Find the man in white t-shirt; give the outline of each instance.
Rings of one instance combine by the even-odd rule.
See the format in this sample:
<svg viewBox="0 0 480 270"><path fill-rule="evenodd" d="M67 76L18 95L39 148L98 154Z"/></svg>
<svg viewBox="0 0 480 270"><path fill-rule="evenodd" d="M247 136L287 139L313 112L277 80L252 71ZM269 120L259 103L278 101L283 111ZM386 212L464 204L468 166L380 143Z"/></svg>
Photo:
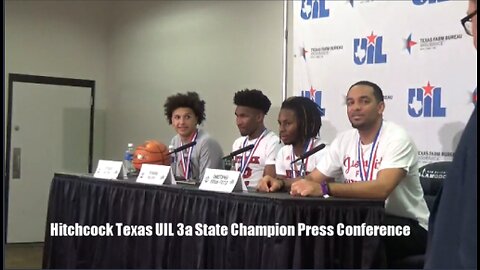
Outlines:
<svg viewBox="0 0 480 270"><path fill-rule="evenodd" d="M250 145L254 145L252 149L234 157L233 161L234 165L232 169L240 171L243 179L246 185L255 187L263 176L268 175L275 177L275 160L277 153L281 146L279 138L274 132L267 129L264 124L264 118L270 109L271 103L269 99L260 90L252 89L253 90L246 89L236 92L234 98L236 121L241 136L234 141L232 148L232 152Z"/></svg>
<svg viewBox="0 0 480 270"><path fill-rule="evenodd" d="M366 81L360 81L351 86L347 94L347 113L353 129L340 134L331 144L326 154L322 156L317 168L303 179L291 184L290 193L295 196L321 196L328 195L338 197L374 199L384 199L386 215L385 224L410 226L411 232L410 237L385 237L387 258L390 262L409 255L424 254L426 245L429 211L423 196L423 191L419 180L418 167L418 152L415 145L404 130L396 124L383 120L383 112L385 107L382 90L374 83ZM287 182L269 181L262 186L261 190L269 192L281 189ZM345 177L342 182L333 182L341 177Z"/></svg>

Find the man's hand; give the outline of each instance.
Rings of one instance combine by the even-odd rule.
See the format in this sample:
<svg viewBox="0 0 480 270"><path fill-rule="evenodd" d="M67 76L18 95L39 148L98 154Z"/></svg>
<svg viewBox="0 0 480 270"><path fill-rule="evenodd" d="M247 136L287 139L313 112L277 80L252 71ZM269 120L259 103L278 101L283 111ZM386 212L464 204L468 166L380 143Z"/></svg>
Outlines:
<svg viewBox="0 0 480 270"><path fill-rule="evenodd" d="M322 191L321 186L319 183L302 179L302 180L297 181L292 184L290 194L294 196L321 196L323 195Z"/></svg>
<svg viewBox="0 0 480 270"><path fill-rule="evenodd" d="M273 192L278 191L283 188L285 184L283 180L279 180L272 177L268 175L267 175L262 178L257 186L257 191L264 192Z"/></svg>

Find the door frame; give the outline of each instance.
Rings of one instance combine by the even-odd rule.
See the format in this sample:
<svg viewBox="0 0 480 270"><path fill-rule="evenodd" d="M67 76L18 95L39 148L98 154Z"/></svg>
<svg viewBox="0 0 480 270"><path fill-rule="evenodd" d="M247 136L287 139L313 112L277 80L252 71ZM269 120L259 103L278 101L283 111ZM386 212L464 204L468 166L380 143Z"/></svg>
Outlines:
<svg viewBox="0 0 480 270"><path fill-rule="evenodd" d="M4 229L5 227L4 236L4 243L7 243L7 236L9 191L10 171L11 142L12 122L13 90L13 83L18 82L38 84L43 84L61 86L81 87L90 88L91 92L90 107L90 121L89 140L88 163L88 173L92 173L93 144L94 136L94 119L95 97L95 80L88 80L68 78L33 75L13 73L9 73L8 80L8 96L7 113L6 148L4 144L4 149L6 149L4 161L5 161L4 174Z"/></svg>

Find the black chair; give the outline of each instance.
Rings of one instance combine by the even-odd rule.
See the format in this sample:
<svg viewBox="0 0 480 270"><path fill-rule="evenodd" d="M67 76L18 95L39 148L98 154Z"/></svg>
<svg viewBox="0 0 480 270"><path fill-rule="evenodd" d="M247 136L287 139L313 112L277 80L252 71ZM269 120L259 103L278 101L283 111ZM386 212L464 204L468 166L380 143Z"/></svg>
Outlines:
<svg viewBox="0 0 480 270"><path fill-rule="evenodd" d="M424 197L427 204L428 209L431 211L436 197L442 186L450 165L452 163L449 161L442 162L437 162L425 165L419 168L420 180L422 188L424 192ZM389 263L389 268L400 269L423 269L425 258L424 259L425 254L419 254L406 257L396 261Z"/></svg>
<svg viewBox="0 0 480 270"><path fill-rule="evenodd" d="M444 162L439 162L428 164L424 166L419 169L420 179L421 184L424 192L424 197L428 207L430 211L432 207L436 197L443 185L443 182L446 177L449 168L452 162L448 161L442 161Z"/></svg>

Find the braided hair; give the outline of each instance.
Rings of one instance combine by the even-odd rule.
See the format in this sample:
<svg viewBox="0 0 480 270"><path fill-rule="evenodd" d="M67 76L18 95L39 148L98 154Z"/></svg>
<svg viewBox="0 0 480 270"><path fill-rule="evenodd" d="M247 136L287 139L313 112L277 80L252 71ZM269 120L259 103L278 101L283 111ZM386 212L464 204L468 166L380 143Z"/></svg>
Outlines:
<svg viewBox="0 0 480 270"><path fill-rule="evenodd" d="M321 117L321 109L319 105L314 102L310 99L305 97L295 96L287 99L281 104L281 109L289 109L294 111L297 119L297 123L300 133L299 132L300 139L304 142L309 139L317 137L319 133L322 124Z"/></svg>

